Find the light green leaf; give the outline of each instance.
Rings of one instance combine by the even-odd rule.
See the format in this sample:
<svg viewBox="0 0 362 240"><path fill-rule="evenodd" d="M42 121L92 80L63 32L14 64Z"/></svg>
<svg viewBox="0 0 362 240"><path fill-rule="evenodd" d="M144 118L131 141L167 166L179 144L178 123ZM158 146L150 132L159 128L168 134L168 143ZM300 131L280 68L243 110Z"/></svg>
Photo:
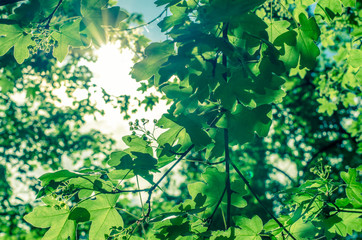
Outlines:
<svg viewBox="0 0 362 240"><path fill-rule="evenodd" d="M132 160L129 154L123 151L118 151L116 152L112 152L110 158L110 159L107 163L111 166L118 166L123 169L126 169L131 166L132 163L131 162ZM122 164L121 165L121 166L118 165Z"/></svg>
<svg viewBox="0 0 362 240"><path fill-rule="evenodd" d="M354 168L349 168L348 173L346 172L341 172L340 175L347 185L346 192L346 194L348 198L352 203L354 205L358 206L358 207L362 206L362 185L361 183L357 181L357 170Z"/></svg>
<svg viewBox="0 0 362 240"><path fill-rule="evenodd" d="M157 122L157 126L168 130L163 133L158 137L157 142L162 146L168 144L172 147L176 146L175 152L176 151L184 152L189 146L191 146L192 142L184 127L179 125L173 121L169 120L166 115L163 115L159 121Z"/></svg>
<svg viewBox="0 0 362 240"><path fill-rule="evenodd" d="M331 116L337 109L337 107L335 103L329 101L325 98L321 98L317 99L317 102L321 104L318 108L318 112L321 113L325 113L326 111L329 116Z"/></svg>
<svg viewBox="0 0 362 240"><path fill-rule="evenodd" d="M68 53L69 49L70 46L75 47L79 47L83 46L83 43L81 39L79 31L80 31L80 23L81 19L78 19L72 22L66 23L60 27L59 32L54 32L52 35L53 39L57 41L57 45L54 47L53 51L53 55L58 61L62 62Z"/></svg>
<svg viewBox="0 0 362 240"><path fill-rule="evenodd" d="M32 46L36 43L31 39L31 35L27 34L22 28L15 24L9 24L11 25L4 24L0 24L0 56L2 56L8 52L10 48L14 47L14 57L19 64L23 63L25 59L29 58L29 53L28 46Z"/></svg>
<svg viewBox="0 0 362 240"><path fill-rule="evenodd" d="M112 227L124 227L123 219L115 208L116 203L119 197L119 194L101 194L94 197L97 199L93 200L89 199L79 204L78 207L86 209L90 215L90 221L92 221L89 234L89 240L97 240L106 239L105 236L109 234Z"/></svg>
<svg viewBox="0 0 362 240"><path fill-rule="evenodd" d="M352 236L354 232L358 233L361 232L362 228L362 218L360 217L362 214L361 214L341 212L325 220L324 224L325 224L329 232L334 233L336 233L344 237L348 235Z"/></svg>
<svg viewBox="0 0 362 240"><path fill-rule="evenodd" d="M245 217L237 217L235 223L236 221L236 226L240 227L242 229L237 231L236 235L236 239L239 240L244 240L242 239L251 240L259 240L263 239L259 236L259 234L263 229L263 223L261 219L256 215L250 219Z"/></svg>
<svg viewBox="0 0 362 240"><path fill-rule="evenodd" d="M299 240L314 240L318 232L318 229L314 226L312 222L304 222L302 221L304 220L300 219L294 223L290 228L290 232Z"/></svg>
<svg viewBox="0 0 362 240"><path fill-rule="evenodd" d="M344 7L355 7L356 5L356 0L339 0L343 3Z"/></svg>
<svg viewBox="0 0 362 240"><path fill-rule="evenodd" d="M348 63L353 67L358 68L358 67L362 67L362 50L360 49L352 49L349 53L348 59Z"/></svg>
<svg viewBox="0 0 362 240"><path fill-rule="evenodd" d="M162 32L164 32L176 25L184 23L186 20L187 14L185 13L187 8L186 7L172 6L169 8L172 15L170 16L168 16L163 19L158 25L161 29Z"/></svg>
<svg viewBox="0 0 362 240"><path fill-rule="evenodd" d="M44 186L48 185L51 181L58 182L64 181L81 176L81 174L73 172L71 172L67 170L62 170L51 173L47 173L38 178L41 180L43 186Z"/></svg>
<svg viewBox="0 0 362 240"><path fill-rule="evenodd" d="M287 69L296 68L298 65L300 55L298 50L296 47L287 45L288 44L284 44L284 54L279 58L284 64Z"/></svg>
<svg viewBox="0 0 362 240"><path fill-rule="evenodd" d="M40 228L50 228L45 234L42 239L45 240L62 240L70 238L71 240L75 240L76 236L75 237L76 229L76 222L68 219L70 212L68 208L61 208L58 206L53 207L47 206L39 206L34 209L31 213L27 214L24 218L27 222L31 223L34 226Z"/></svg>
<svg viewBox="0 0 362 240"><path fill-rule="evenodd" d="M337 0L319 0L316 6L314 14L320 16L321 16L326 20L330 22L337 14L342 14L343 8L342 10L341 2Z"/></svg>
<svg viewBox="0 0 362 240"><path fill-rule="evenodd" d="M289 22L285 20L280 20L282 21L276 21L270 22L267 29L266 29L268 33L269 37L269 41L273 43L275 39L284 33L288 31L288 26L289 28L290 24Z"/></svg>
<svg viewBox="0 0 362 240"><path fill-rule="evenodd" d="M298 49L300 53L300 65L301 67L305 67L309 69L312 69L316 64L316 58L319 56L320 52L319 48L317 46L314 42L307 34L309 34L310 33L305 33L301 30L299 30L298 33L297 39L297 43Z"/></svg>
<svg viewBox="0 0 362 240"><path fill-rule="evenodd" d="M138 136L133 135L123 136L122 140L129 148L123 150L129 154L131 154L131 152L137 152L144 153L152 155L153 153L152 147L150 146L149 142Z"/></svg>
<svg viewBox="0 0 362 240"><path fill-rule="evenodd" d="M356 169L352 168L351 167L348 171L348 173L343 171L340 174L341 178L345 181L346 184L351 184L355 182L356 182L357 173Z"/></svg>
<svg viewBox="0 0 362 240"><path fill-rule="evenodd" d="M2 93L6 93L10 90L14 88L15 85L14 82L11 81L4 77L1 77L0 80L0 85L1 91Z"/></svg>
<svg viewBox="0 0 362 240"><path fill-rule="evenodd" d="M146 80L150 78L156 74L157 75L159 69L162 64L166 62L168 58L174 51L174 45L169 41L165 41L161 43L153 43L148 46L145 51L146 58L139 62L134 65L131 73L132 77L137 81ZM156 76L154 81L157 87L159 76Z"/></svg>

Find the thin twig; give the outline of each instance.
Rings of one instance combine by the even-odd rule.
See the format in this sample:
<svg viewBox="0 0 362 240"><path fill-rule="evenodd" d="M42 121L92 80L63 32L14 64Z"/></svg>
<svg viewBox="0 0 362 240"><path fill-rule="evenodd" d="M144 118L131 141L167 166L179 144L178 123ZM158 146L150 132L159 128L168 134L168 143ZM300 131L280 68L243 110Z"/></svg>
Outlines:
<svg viewBox="0 0 362 240"><path fill-rule="evenodd" d="M296 239L286 228L274 215L271 211L270 212L262 202L256 193L253 189L248 181L241 172L231 160L230 163L233 167L240 177L244 182L247 186L252 194L256 199L260 205L261 205L265 212L267 212L277 223L293 240L297 240Z"/></svg>
<svg viewBox="0 0 362 240"><path fill-rule="evenodd" d="M132 28L125 29L125 31L130 31L146 26L151 24L162 16L167 10L167 8L165 8L157 17L148 22Z"/></svg>
<svg viewBox="0 0 362 240"><path fill-rule="evenodd" d="M143 221L147 218L148 218L151 212L151 199L153 191L156 189L163 180L173 169L192 149L194 146L194 144L192 144L176 161L163 175L148 191L148 198L146 202L147 205L148 203L148 210L146 214L142 220Z"/></svg>
<svg viewBox="0 0 362 240"><path fill-rule="evenodd" d="M62 3L63 1L64 0L59 0L58 4L57 5L51 14L45 19L43 20L48 22L46 24L45 26L45 29L48 29L51 21L55 13L58 9Z"/></svg>
<svg viewBox="0 0 362 240"><path fill-rule="evenodd" d="M271 165L272 168L281 173L289 179L292 183L296 183L296 181L288 174L286 172L275 166Z"/></svg>
<svg viewBox="0 0 362 240"><path fill-rule="evenodd" d="M213 211L211 215L209 216L211 217L208 217L209 224L208 229L208 231L212 223L213 219L214 216L221 203L224 196L226 192L226 187L225 187L223 192Z"/></svg>
<svg viewBox="0 0 362 240"><path fill-rule="evenodd" d="M139 194L139 197L142 209L142 214L143 218L145 217L144 206L141 194L141 192L137 193ZM145 239L147 239L145 230L143 222L141 222L141 225L142 229ZM136 176L137 186L139 190L140 188L138 176L137 174Z"/></svg>

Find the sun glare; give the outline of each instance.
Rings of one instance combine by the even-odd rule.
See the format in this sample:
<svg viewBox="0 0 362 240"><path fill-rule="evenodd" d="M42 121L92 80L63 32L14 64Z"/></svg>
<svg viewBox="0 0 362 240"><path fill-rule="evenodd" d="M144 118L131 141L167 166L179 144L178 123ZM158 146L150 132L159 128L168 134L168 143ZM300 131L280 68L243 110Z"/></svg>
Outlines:
<svg viewBox="0 0 362 240"><path fill-rule="evenodd" d="M162 101L151 111L145 111L143 106L139 107L138 102L132 99L134 98L143 99L142 93L136 90L140 87L140 83L131 78L130 73L133 63L132 59L134 55L132 51L128 49L124 49L120 50L120 46L118 42L115 44L107 44L95 51L97 58L97 62L87 62L81 63L88 67L92 71L94 76L92 82L104 89L107 93L115 96L126 95L131 95L130 109L136 109L138 110L136 114L131 114L131 121L142 118L151 119L158 119L167 109L166 102ZM111 133L114 137L119 139L126 134L130 134L128 122L121 119L123 118L118 109L114 109L111 105L104 103L100 90L94 94L93 98L99 108L105 109L105 116L99 118L95 121L91 119L88 119L88 127L99 129L105 133ZM145 94L152 94L157 95L157 91L151 89Z"/></svg>
<svg viewBox="0 0 362 240"><path fill-rule="evenodd" d="M95 51L96 56L97 54L98 60L94 63L89 63L89 66L92 71L94 75L94 80L97 85L105 89L109 94L116 95L122 95L127 94L133 96L137 94L137 89L139 85L136 81L132 80L129 74L131 70L133 64L132 59L134 55L130 49L124 49L120 50L120 45L116 43L105 45Z"/></svg>

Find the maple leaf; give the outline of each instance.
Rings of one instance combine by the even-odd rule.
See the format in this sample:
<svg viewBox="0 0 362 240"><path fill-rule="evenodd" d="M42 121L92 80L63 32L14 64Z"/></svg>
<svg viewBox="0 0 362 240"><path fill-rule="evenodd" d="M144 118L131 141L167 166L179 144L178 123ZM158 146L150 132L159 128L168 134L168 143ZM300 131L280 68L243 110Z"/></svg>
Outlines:
<svg viewBox="0 0 362 240"><path fill-rule="evenodd" d="M122 218L116 209L115 206L120 194L101 194L97 195L95 200L90 199L83 202L78 205L78 207L86 209L90 215L90 220L92 222L89 234L89 239L94 240L105 239L105 235L108 235L110 232L112 227L123 227L124 223Z"/></svg>
<svg viewBox="0 0 362 240"><path fill-rule="evenodd" d="M31 35L25 32L21 27L16 24L0 24L0 56L2 56L8 52L14 46L14 57L19 64L23 63L25 59L29 58L29 52L28 47L35 45L35 42L31 39Z"/></svg>
<svg viewBox="0 0 362 240"><path fill-rule="evenodd" d="M58 206L39 206L34 209L31 213L27 214L24 218L25 220L34 226L40 228L50 228L45 234L42 239L45 240L49 239L50 240L55 240L53 239L59 240L68 239L68 236L72 240L76 239L75 232L76 234L76 222L68 219L70 212L68 208L69 207L61 208Z"/></svg>

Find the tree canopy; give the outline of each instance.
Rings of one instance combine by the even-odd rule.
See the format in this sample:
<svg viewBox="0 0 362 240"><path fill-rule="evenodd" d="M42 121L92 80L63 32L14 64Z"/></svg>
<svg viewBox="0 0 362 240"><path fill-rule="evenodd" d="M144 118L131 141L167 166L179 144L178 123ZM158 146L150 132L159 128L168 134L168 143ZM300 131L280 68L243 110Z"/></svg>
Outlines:
<svg viewBox="0 0 362 240"><path fill-rule="evenodd" d="M0 2L0 117L0 150L0 239L254 239L358 239L362 237L362 187L361 183L362 125L362 49L362 0L155 0L161 14L149 22L144 23L140 14L127 12L114 1L102 0L10 0ZM91 100L91 93L96 86L91 82L93 72L79 63L82 59L97 61L93 51L108 42L121 42L121 48L131 49L135 54L131 77L141 84L141 93L154 87L169 104L169 110L159 119L141 119L130 123L131 134L122 138L127 148L115 149L115 140L100 131L83 129L86 117L105 113ZM129 108L130 96L112 96L102 89L103 100L112 104L128 119L134 110ZM139 30L158 19L159 28L168 38L164 41L151 43ZM28 186L27 191L36 193L36 202L14 194L20 181ZM140 107L152 109L159 99L153 95L138 100ZM54 91L63 88L73 103L64 107ZM62 163L64 157L70 158L78 170L65 169ZM79 101L75 95L79 88L89 93L87 98ZM37 179L36 171L47 171Z"/></svg>

